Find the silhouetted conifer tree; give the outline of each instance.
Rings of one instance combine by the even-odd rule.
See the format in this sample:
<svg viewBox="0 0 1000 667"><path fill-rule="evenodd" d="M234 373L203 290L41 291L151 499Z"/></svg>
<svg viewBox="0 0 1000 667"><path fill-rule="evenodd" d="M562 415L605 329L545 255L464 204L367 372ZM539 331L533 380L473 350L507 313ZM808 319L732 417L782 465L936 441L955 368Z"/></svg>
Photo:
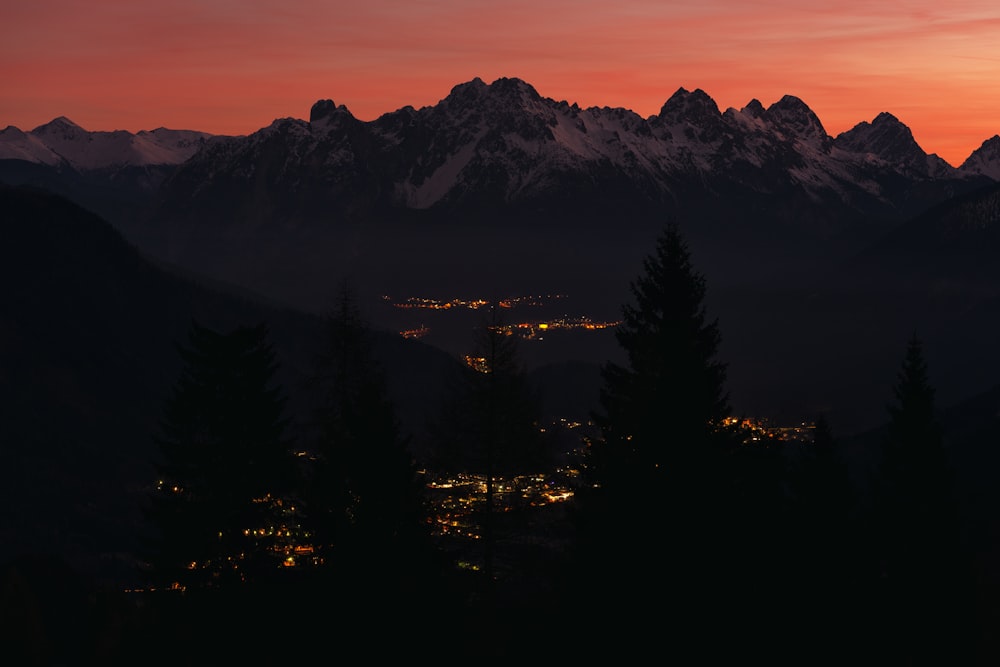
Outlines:
<svg viewBox="0 0 1000 667"><path fill-rule="evenodd" d="M849 660L863 640L865 611L859 603L866 591L859 589L866 584L860 576L862 526L859 521L857 498L845 460L841 456L837 439L826 416L821 414L815 421L812 440L792 445L798 450L792 468L790 489L792 508L785 542L779 557L789 573L786 584L790 593L786 601L790 612L785 629L805 649L800 659L811 664L839 665Z"/></svg>
<svg viewBox="0 0 1000 667"><path fill-rule="evenodd" d="M603 369L602 413L597 416L607 448L633 461L632 469L664 472L668 460L701 456L709 450L730 410L725 384L726 366L716 359L721 337L717 321L708 319L705 305L706 287L704 277L693 268L688 247L673 224L658 240L654 253L643 262L644 273L631 285L632 302L623 305L623 321L616 332L617 341L627 354L627 367L608 362Z"/></svg>
<svg viewBox="0 0 1000 667"><path fill-rule="evenodd" d="M356 597L380 606L386 603L385 595L396 596L396 606L408 592L410 602L417 587L426 595L431 585L442 585L436 551L430 539L429 513L422 480L409 448L409 437L403 434L387 390L383 369L375 357L373 335L360 310L354 291L345 284L327 317L323 347L318 352L316 372L309 388L318 404L315 416L315 459L312 465L307 500L308 518L327 568L342 592L350 590Z"/></svg>
<svg viewBox="0 0 1000 667"><path fill-rule="evenodd" d="M176 584L191 588L217 587L230 583L258 579L280 569L283 557L272 549L287 528L283 495L291 490L295 480L293 459L285 433L284 398L274 383L277 362L265 325L238 328L222 334L193 321L187 344L178 348L184 362L183 372L166 404L159 435L155 437L161 458L154 464L159 478L146 510L152 529L149 575L157 586Z"/></svg>
<svg viewBox="0 0 1000 667"><path fill-rule="evenodd" d="M888 406L890 419L876 486L876 535L880 545L880 579L884 602L885 658L898 664L958 664L969 657L970 612L965 561L951 466L936 412L922 341L914 335L909 341L894 391L895 401Z"/></svg>
<svg viewBox="0 0 1000 667"><path fill-rule="evenodd" d="M752 656L751 642L762 638L750 628L759 629L768 613L773 613L775 537L782 521L775 514L782 509L780 449L744 441L742 430L731 423L725 364L717 359L721 338L718 322L707 315L705 278L694 269L688 247L676 225L668 225L631 288L632 301L623 306L623 320L615 334L628 359L624 365L605 363L599 409L594 417L602 432L585 456L584 483L578 491L575 512L577 535L572 581L567 584L575 613L597 614L614 609L601 633L621 632L682 652L696 646L702 661L712 661L728 651Z"/></svg>
<svg viewBox="0 0 1000 667"><path fill-rule="evenodd" d="M796 519L805 550L803 561L808 562L818 583L832 584L849 568L851 528L856 519L856 498L847 467L838 450L837 442L827 418L822 414L815 422L813 441L804 445L804 455L796 475L794 492L797 509Z"/></svg>
<svg viewBox="0 0 1000 667"><path fill-rule="evenodd" d="M440 416L430 428L434 442L433 461L437 469L446 473L467 473L484 477L484 508L477 516L482 533L483 578L487 589L484 597L491 601L496 573L495 565L498 509L498 479L503 478L506 485L515 485L515 476L548 470L553 461L551 444L541 431L539 402L527 382L527 375L519 356L518 339L504 323L496 307L492 306L487 317L475 331L473 352L451 386Z"/></svg>
<svg viewBox="0 0 1000 667"><path fill-rule="evenodd" d="M437 468L449 472L473 472L482 474L491 471L497 475L510 476L542 470L552 463L552 453L539 430L541 416L538 398L530 388L520 354L518 338L505 323L496 307L491 307L487 316L474 331L473 350L455 381L450 385L442 415L434 426L434 461Z"/></svg>
<svg viewBox="0 0 1000 667"><path fill-rule="evenodd" d="M723 424L730 412L725 383L725 365L716 359L721 338L718 323L705 314L705 278L694 270L688 249L675 225L670 225L658 241L654 253L643 262L644 272L631 285L632 302L623 306L623 321L615 333L619 344L627 354L627 366L608 362L602 369L601 409L594 417L601 430L601 440L594 444L589 461L589 472L607 493L631 493L653 488L659 497L661 483L671 479L674 489L686 484L693 473L703 474L719 453L726 451L733 442Z"/></svg>

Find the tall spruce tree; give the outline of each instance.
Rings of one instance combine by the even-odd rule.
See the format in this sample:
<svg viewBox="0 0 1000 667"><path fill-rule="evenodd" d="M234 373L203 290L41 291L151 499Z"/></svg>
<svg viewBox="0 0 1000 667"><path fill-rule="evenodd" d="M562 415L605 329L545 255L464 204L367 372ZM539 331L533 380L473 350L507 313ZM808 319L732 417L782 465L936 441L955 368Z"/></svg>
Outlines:
<svg viewBox="0 0 1000 667"><path fill-rule="evenodd" d="M797 453L790 471L790 514L784 542L776 555L787 574L786 603L792 611L784 627L806 649L799 658L812 664L844 664L865 638L862 610L845 614L865 593L859 568L862 542L856 495L847 464L828 418L822 414L815 421L812 440L792 445ZM850 643L843 640L844 634L854 638Z"/></svg>
<svg viewBox="0 0 1000 667"><path fill-rule="evenodd" d="M731 411L725 386L726 366L716 358L721 339L718 322L706 315L706 279L694 269L686 242L675 224L670 224L658 240L654 252L643 261L643 272L631 285L632 301L623 306L623 321L616 331L616 339L628 358L625 366L608 361L603 368L599 410L594 416L602 437L593 446L587 469L606 494L632 494L654 489L654 497L661 497L665 486L678 491L683 487L701 485L699 479L733 443L732 433L724 424Z"/></svg>
<svg viewBox="0 0 1000 667"><path fill-rule="evenodd" d="M450 386L441 417L433 428L435 440L434 457L436 466L449 473L459 472L490 473L506 477L543 470L552 462L551 452L539 429L541 416L538 398L530 387L526 370L521 359L518 338L506 324L498 308L490 306L488 313L474 330L472 352Z"/></svg>
<svg viewBox="0 0 1000 667"><path fill-rule="evenodd" d="M887 659L905 664L945 664L968 658L969 591L953 474L935 406L935 392L931 384L922 341L914 334L907 343L905 355L893 391L895 400L887 407L890 419L884 442L876 489L876 528L880 543L880 569L878 573L885 601L884 617Z"/></svg>
<svg viewBox="0 0 1000 667"><path fill-rule="evenodd" d="M401 593L409 586L423 585L440 573L428 570L438 564L428 525L430 511L425 498L424 487L409 446L409 436L403 433L388 392L383 368L375 356L374 335L363 315L352 287L344 283L332 309L327 313L324 339L318 352L315 373L309 388L317 408L314 416L315 458L311 470L307 503L308 521L321 548L327 571L338 585L375 600L374 591Z"/></svg>
<svg viewBox="0 0 1000 667"><path fill-rule="evenodd" d="M285 494L292 490L295 480L293 459L286 434L285 399L274 380L278 362L265 324L239 327L225 334L192 322L187 344L178 348L185 367L166 404L160 431L155 437L160 456L154 465L159 478L146 510L151 524L149 574L156 586L178 585L189 588L212 588L265 577L279 569L283 559L274 548L283 530Z"/></svg>
<svg viewBox="0 0 1000 667"><path fill-rule="evenodd" d="M494 598L497 570L496 547L500 530L498 519L505 510L513 510L509 500L501 510L498 491L501 480L509 492L507 498L517 498L517 476L549 470L553 460L552 443L541 431L539 402L528 382L526 371L521 360L517 337L505 323L498 308L493 304L474 332L472 352L449 386L439 417L429 428L434 442L432 458L436 469L449 474L466 473L484 478L482 510L476 515L481 533L481 570L486 604L491 605ZM507 562L508 569L518 567Z"/></svg>
<svg viewBox="0 0 1000 667"><path fill-rule="evenodd" d="M717 357L721 338L718 322L707 315L705 278L693 267L689 249L676 224L669 224L644 262L643 271L631 286L632 301L623 306L623 320L615 334L627 357L627 364L605 363L599 409L594 416L601 436L591 444L584 462L584 483L579 490L575 512L577 535L574 566L576 595L570 594L577 613L599 613L600 609L615 609L617 616L607 621L616 631L634 633L671 631L670 642L690 642L705 629L725 632L724 616L735 612L719 600L732 593L722 581L735 581L731 573L745 555L735 555L730 532L738 524L736 488L747 488L735 475L747 475L753 461L736 461L740 437L727 423L730 407L726 387L726 367ZM656 614L647 614L643 599L654 606Z"/></svg>
<svg viewBox="0 0 1000 667"><path fill-rule="evenodd" d="M601 473L606 484L614 481L613 466L622 464L629 474L656 477L678 473L675 464L693 465L696 460L718 448L721 427L730 410L725 384L726 368L716 357L721 338L718 322L706 316L706 279L692 265L690 252L676 225L670 225L658 240L654 253L643 261L644 272L631 285L632 302L623 306L623 322L616 331L616 339L627 355L627 366L607 362L602 371L601 412L595 417L602 430L603 449L610 458Z"/></svg>

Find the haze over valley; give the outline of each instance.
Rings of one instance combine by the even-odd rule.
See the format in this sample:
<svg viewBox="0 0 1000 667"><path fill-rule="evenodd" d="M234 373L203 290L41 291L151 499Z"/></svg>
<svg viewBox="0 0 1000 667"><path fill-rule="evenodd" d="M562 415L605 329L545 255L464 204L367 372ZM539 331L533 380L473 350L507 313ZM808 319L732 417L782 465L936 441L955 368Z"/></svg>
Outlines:
<svg viewBox="0 0 1000 667"><path fill-rule="evenodd" d="M831 426L861 508L872 502L881 444L910 342L920 340L959 491L962 539L976 554L985 619L997 618L996 453L992 447L1000 404L1000 137L989 137L957 167L922 149L906 126L888 110L832 137L805 101L788 94L767 108L754 98L742 107L721 109L703 90L679 88L648 118L625 108L587 107L548 97L518 77L460 82L436 105L403 107L365 122L331 99L316 100L306 118L282 117L246 136L161 128L136 133L84 129L63 116L36 128L0 130L0 264L8 300L0 318L0 404L9 407L1 466L11 502L3 503L0 540L19 554L56 553L102 583L132 584L156 450L153 438L180 373L198 354L177 354L197 323L218 332L263 322L274 345L276 371L294 437L312 437L313 387L330 320L347 290L368 326L395 414L422 475L431 475L440 456L442 408L467 368L493 373L481 348L483 330L508 334L542 416L532 424L560 461L546 475L498 474L504 508L546 507L545 522L531 523L532 538L507 543L498 562L530 552L534 568L510 590L545 598L554 551L564 545L564 507L581 472L569 462L593 445L605 369L632 361L618 336L642 275L670 285L654 255L667 230L677 230L704 285L707 321L717 323L729 426L742 425L749 440L793 471L813 454L818 421ZM464 471L426 484L440 501L439 530L489 542L491 526L468 525L474 495L494 484ZM654 433L693 439L683 408L703 388L694 384L651 412ZM732 525L761 518L777 545L787 538L769 522L798 515L739 508ZM651 478L625 476L611 482L652 503ZM309 540L287 548L290 569L312 552ZM731 487L761 501L739 469ZM795 480L774 497L810 497ZM304 447L295 453L302 462L324 460ZM463 424L471 410L457 409L450 419ZM737 528L738 539L767 541ZM191 562L192 573L218 567ZM652 344L647 361L665 352Z"/></svg>
<svg viewBox="0 0 1000 667"><path fill-rule="evenodd" d="M106 218L150 259L161 266L296 309L322 313L340 282L350 279L360 291L375 326L394 332L426 325L450 352L459 353L463 334L454 312L420 322L385 307L381 297L491 300L530 294L568 294L573 308L550 307L544 316L615 321L654 238L669 220L679 221L707 280L709 305L720 320L734 403L748 412L802 417L827 411L848 431L876 426L902 342L914 331L921 332L939 363L941 401L955 402L992 387L996 360L986 343L992 323L989 304L996 292L989 255L992 245L972 240L991 232L989 202L1000 164L996 138L989 138L958 168L923 152L908 129L888 111L833 138L803 101L789 95L766 109L754 99L741 109L720 110L704 91L679 89L667 98L660 113L645 119L626 109L569 105L540 95L527 81L507 79L461 83L435 106L406 107L365 122L331 100L318 100L307 119L282 118L247 136L215 136L196 131L88 132L63 117L29 131L7 128L0 136L0 177L10 184L36 184L73 198ZM532 365L571 354L596 364L615 352L609 336L593 335L594 346L527 345ZM947 222L976 206L974 223Z"/></svg>

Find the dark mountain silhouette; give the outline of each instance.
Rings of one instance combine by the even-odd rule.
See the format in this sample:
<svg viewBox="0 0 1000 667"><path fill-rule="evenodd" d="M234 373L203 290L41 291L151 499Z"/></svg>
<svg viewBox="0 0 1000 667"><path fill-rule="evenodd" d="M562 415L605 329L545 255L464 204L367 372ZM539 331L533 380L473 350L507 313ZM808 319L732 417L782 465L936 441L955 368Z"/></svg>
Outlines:
<svg viewBox="0 0 1000 667"><path fill-rule="evenodd" d="M997 379L1000 354L992 342L1000 328L1000 272L995 259L1000 248L1000 190L991 185L944 202L905 222L854 257L845 267L844 272L857 293L867 294L891 320L902 323L909 322L912 329L925 332L929 344L941 357L941 392L951 401L961 400L966 396L990 389Z"/></svg>
<svg viewBox="0 0 1000 667"><path fill-rule="evenodd" d="M438 104L417 109L408 106L366 123L330 99L315 103L308 121L285 117L250 135L212 141L176 169L155 194L147 223L128 222L131 237L154 254L205 273L228 278L309 309L324 298L306 281L291 277L284 258L293 254L309 273L352 272L387 292L411 281L440 286L460 272L465 283L495 289L501 278L535 285L560 282L595 291L602 281L618 301L628 277L619 267L634 267L666 217L677 217L704 257L738 246L743 253L725 255L724 265L742 258L737 271L751 267L747 254L782 263L790 256L821 255L839 247L856 248L924 208L990 181L980 173L965 173L922 151L901 121L886 113L834 139L802 100L788 95L766 109L758 102L722 112L704 90L676 90L658 114L645 119L625 108L581 107L545 97L523 80L503 78L488 84L478 79L455 86Z"/></svg>
<svg viewBox="0 0 1000 667"><path fill-rule="evenodd" d="M0 182L15 185L36 185L67 196L89 208L119 222L130 220L137 208L145 204L166 178L181 163L193 155L213 135L197 131L160 128L136 133L121 131L88 131L63 116L26 132L10 126L0 131Z"/></svg>
<svg viewBox="0 0 1000 667"><path fill-rule="evenodd" d="M159 129L147 134L89 133L63 118L26 133L9 127L0 138L0 180L49 186L102 214L143 250L162 260L308 310L322 308L336 279L350 273L377 293L448 287L459 272L468 287L509 291L559 284L621 302L632 271L668 216L678 220L715 280L739 279L763 265L805 264L842 250L855 250L927 207L990 182L994 160L986 150L958 169L923 151L903 123L887 112L833 138L803 100L788 94L767 108L754 99L741 109L721 109L704 90L677 89L656 115L644 118L627 109L580 106L546 97L520 78L501 78L488 84L478 78L455 86L439 103L422 108L404 107L371 121L358 121L345 106L327 98L314 103L308 119L282 118L250 135L226 137ZM88 136L95 147L89 155L80 140ZM713 261L737 277L721 276Z"/></svg>
<svg viewBox="0 0 1000 667"><path fill-rule="evenodd" d="M881 112L871 123L863 122L837 136L834 144L855 153L868 156L869 160L880 161L889 167L904 173L909 172L924 178L931 177L946 176L955 170L936 154L927 155L920 147L913 137L912 133L898 118L887 112Z"/></svg>
<svg viewBox="0 0 1000 667"><path fill-rule="evenodd" d="M280 357L280 380L285 387L293 410L320 331L319 317L270 306L177 277L151 264L105 221L63 198L33 188L0 187L0 210L4 211L0 260L5 297L0 319L0 403L3 407L2 446L4 558L35 552L62 557L94 577L127 578L139 499L152 479L153 436L167 394L179 374L180 360L174 345L183 341L192 319L223 330L245 323L268 322ZM435 382L441 367L458 361L422 343L378 332L378 354L389 370L390 388L408 427L420 422L435 399Z"/></svg>
<svg viewBox="0 0 1000 667"><path fill-rule="evenodd" d="M847 423L862 428L875 415L860 408L876 370L885 371L896 340L917 325L954 343L958 322L969 322L984 338L993 329L987 308L988 281L969 291L964 283L928 278L948 256L916 219L923 212L991 186L990 140L958 169L923 151L902 121L886 112L833 138L804 101L789 94L766 108L757 100L722 111L704 90L677 89L654 116L644 118L624 108L582 107L544 97L526 81L504 77L489 84L477 79L457 85L437 105L403 108L366 123L329 98L314 104L308 119L283 118L245 137L202 137L197 150L178 163L160 165L158 186L124 188L102 175L100 160L78 158L71 169L29 159L24 136L52 153L74 151L45 137L77 137L82 130L4 132L12 147L0 165L0 179L44 185L100 212L150 258L186 273L241 288L276 303L318 313L344 275L359 285L361 301L373 303L384 294L494 297L520 293L569 292L596 316L614 320L643 256L668 218L679 222L709 283L708 304L722 319L724 357L730 362L735 405L751 412L780 408L789 415L837 408ZM994 367L973 361L969 345L942 394L954 398L983 388ZM546 353L599 364L610 352L595 338L577 346L550 344L529 347L532 365L545 362ZM849 261L871 245L881 249L892 239L908 271L898 271L899 260ZM989 266L986 252L954 262L961 270ZM402 328L383 310L372 323L381 329ZM447 349L457 350L465 330L455 330Z"/></svg>
<svg viewBox="0 0 1000 667"><path fill-rule="evenodd" d="M0 402L4 407L3 433L4 453L4 555L37 552L60 556L93 576L119 578L129 573L130 532L136 525L139 496L151 480L152 435L166 394L181 368L174 344L182 340L193 317L217 328L273 318L277 336L282 339L286 379L293 379L302 360L289 353L310 340L310 321L285 315L174 277L152 266L107 223L71 202L37 189L1 187L0 207L4 212L0 263L6 303L0 318L4 349L0 353Z"/></svg>
<svg viewBox="0 0 1000 667"><path fill-rule="evenodd" d="M66 199L35 188L0 186L0 210L4 211L0 257L0 278L5 286L4 308L0 314L0 404L4 408L0 435L0 468L4 492L0 525L3 560L36 554L63 560L97 583L131 581L140 502L153 480L154 434L168 393L178 377L181 361L174 345L184 341L192 319L220 330L264 321L269 325L279 359L279 380L288 397L292 422L303 417L302 392L323 332L321 317L268 304L243 290L182 277L150 262L106 221ZM387 387L405 432L414 436L414 455L425 456L424 428L427 416L438 409L446 375L460 363L453 355L391 331L373 331L376 359L386 369ZM576 377L542 378L538 381L550 396L551 412L566 408L560 386L569 386Z"/></svg>
<svg viewBox="0 0 1000 667"><path fill-rule="evenodd" d="M948 280L964 282L968 288L986 288L997 284L998 273L995 258L1000 246L1000 187L992 184L932 206L885 235L860 255L860 261L869 265L880 264L902 275L907 280Z"/></svg>
<svg viewBox="0 0 1000 667"><path fill-rule="evenodd" d="M960 167L963 172L981 174L989 177L994 180L1000 179L1000 135L995 135L988 139L965 160Z"/></svg>
<svg viewBox="0 0 1000 667"><path fill-rule="evenodd" d="M216 328L268 321L293 415L317 345L322 313L345 275L359 288L359 303L373 304L371 320L392 396L419 457L428 443L422 427L438 406L444 382L471 341L470 323L479 314L450 312L428 323L442 346L400 337L400 313L375 307L387 294L486 297L568 292L600 318L614 319L664 222L675 219L690 240L694 265L706 276L708 312L718 318L733 410L779 422L829 415L858 484L870 479L902 341L919 331L934 375L941 413L945 436L960 482L965 536L982 562L984 611L996 618L995 438L999 369L1000 277L996 273L997 163L993 138L957 169L924 152L902 122L887 112L834 138L804 102L790 95L765 108L758 100L723 112L703 90L677 90L657 114L645 119L625 109L588 108L544 98L525 81L477 79L457 86L435 106L402 109L365 123L331 100L316 102L307 121L288 117L246 137L207 137L181 162L102 162L74 152L89 134L64 119L29 133L4 130L8 152L0 152L0 181L33 187L0 186L0 263L6 298L0 316L0 467L4 492L0 528L5 560L44 554L77 567L95 581L127 580L139 499L151 480L152 434L180 364L173 345L184 338L192 318ZM585 420L596 399L600 364L617 352L605 333L552 332L523 346L545 417ZM133 146L128 136L102 137Z"/></svg>
<svg viewBox="0 0 1000 667"><path fill-rule="evenodd" d="M1000 499L997 494L996 477L1000 464L996 445L1000 416L1000 387L995 386L957 402L940 407L936 412L957 503L960 534L958 548L967 556L975 584L975 597L971 608L955 609L958 614L974 613L979 623L970 630L970 646L955 647L966 652L971 648L982 656L995 656L1000 648L993 628L1000 615L1000 569L997 556L1000 551L1000 531L996 511ZM870 429L838 438L836 448L848 466L862 513L872 507L882 461L882 446L888 430L888 420ZM936 380L947 375L947 369L939 366L931 375Z"/></svg>

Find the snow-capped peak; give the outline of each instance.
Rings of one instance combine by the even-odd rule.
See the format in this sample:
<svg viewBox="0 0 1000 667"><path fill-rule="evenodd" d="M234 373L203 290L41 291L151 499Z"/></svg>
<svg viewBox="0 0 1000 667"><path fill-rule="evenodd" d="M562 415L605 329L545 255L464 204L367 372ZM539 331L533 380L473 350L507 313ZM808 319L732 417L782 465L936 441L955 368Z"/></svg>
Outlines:
<svg viewBox="0 0 1000 667"><path fill-rule="evenodd" d="M37 136L21 131L18 127L9 126L0 132L0 159L19 160L53 166L59 164L62 160L61 156L53 151Z"/></svg>
<svg viewBox="0 0 1000 667"><path fill-rule="evenodd" d="M995 135L988 139L965 160L959 168L964 173L985 175L1000 182L1000 135Z"/></svg>
<svg viewBox="0 0 1000 667"><path fill-rule="evenodd" d="M682 121L696 122L707 118L715 118L721 115L718 105L709 95L699 88L690 92L681 87L667 100L661 108L659 116L671 123Z"/></svg>
<svg viewBox="0 0 1000 667"><path fill-rule="evenodd" d="M881 112L869 123L864 121L835 138L835 145L840 148L857 153L868 155L870 160L879 160L897 168L913 170L923 176L937 175L955 170L937 155L928 155L916 142L910 129L890 112Z"/></svg>
<svg viewBox="0 0 1000 667"><path fill-rule="evenodd" d="M31 133L37 135L49 134L59 132L86 132L86 130L65 116L60 116L52 120L31 130Z"/></svg>
<svg viewBox="0 0 1000 667"><path fill-rule="evenodd" d="M203 132L162 128L133 134L123 130L90 132L64 116L60 116L26 133L10 126L0 134L0 159L18 159L50 165L55 165L64 162L77 169L98 169L108 167L180 164L194 154L210 134Z"/></svg>
<svg viewBox="0 0 1000 667"><path fill-rule="evenodd" d="M790 95L786 95L770 106L764 113L764 118L782 131L802 139L827 140L828 136L821 122L815 114L800 98Z"/></svg>
<svg viewBox="0 0 1000 667"><path fill-rule="evenodd" d="M747 104L741 111L741 112L754 118L759 118L763 116L766 111L759 99L753 98Z"/></svg>

